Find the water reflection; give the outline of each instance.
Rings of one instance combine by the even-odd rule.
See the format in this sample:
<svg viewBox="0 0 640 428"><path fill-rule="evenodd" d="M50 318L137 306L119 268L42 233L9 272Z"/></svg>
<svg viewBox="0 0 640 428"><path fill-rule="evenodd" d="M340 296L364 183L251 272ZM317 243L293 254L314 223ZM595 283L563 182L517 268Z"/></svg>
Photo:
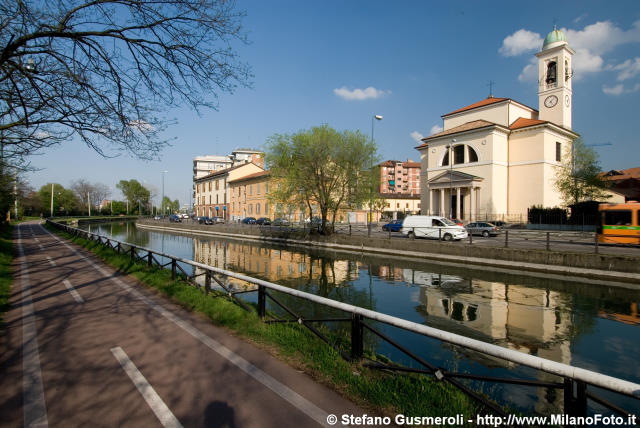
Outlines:
<svg viewBox="0 0 640 428"><path fill-rule="evenodd" d="M475 269L388 257L347 254L215 238L202 238L143 231L122 224L96 226L100 231L126 241L153 248L216 267L235 271L308 292L377 311L548 359L597 371L634 382L640 382L640 366L634 360L640 353L640 318L638 312L639 292L632 290L550 277L500 272L492 269ZM553 376L511 365L503 361L386 326L378 326L418 355L426 356L434 365L491 376L522 376L547 381L557 381ZM538 413L557 413L562 407L562 392L541 388L517 388L497 386L486 392L502 401L523 407L522 403L531 403ZM280 294L282 302L307 318L335 317L344 315L308 302ZM411 365L412 361L384 342L369 340L375 351L403 364ZM630 399L617 402L638 412L639 404ZM232 281L233 288L247 288L247 283ZM255 300L255 293L244 295Z"/></svg>

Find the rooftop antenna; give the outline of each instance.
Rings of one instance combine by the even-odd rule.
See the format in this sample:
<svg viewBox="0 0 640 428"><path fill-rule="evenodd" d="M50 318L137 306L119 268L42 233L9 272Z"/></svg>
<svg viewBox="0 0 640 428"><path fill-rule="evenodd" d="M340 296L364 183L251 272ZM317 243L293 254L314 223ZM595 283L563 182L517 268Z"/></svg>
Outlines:
<svg viewBox="0 0 640 428"><path fill-rule="evenodd" d="M486 85L489 86L490 91L488 99L489 98L493 98L493 85L495 85L495 82L491 80L488 81L490 82Z"/></svg>

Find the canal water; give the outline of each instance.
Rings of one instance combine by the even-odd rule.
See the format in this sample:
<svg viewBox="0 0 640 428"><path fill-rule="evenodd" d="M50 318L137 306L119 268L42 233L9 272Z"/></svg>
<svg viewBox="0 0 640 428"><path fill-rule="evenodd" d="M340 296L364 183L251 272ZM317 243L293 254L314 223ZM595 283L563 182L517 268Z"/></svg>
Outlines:
<svg viewBox="0 0 640 428"><path fill-rule="evenodd" d="M470 269L456 262L455 257L447 264L407 260L397 257L365 255L287 247L237 240L168 234L136 228L134 222L82 225L84 229L123 241L162 251L169 254L256 277L297 289L548 359L595 371L640 384L640 316L638 312L640 292L584 279L571 279L541 275L531 275L491 268ZM385 325L374 326L435 366L476 375L558 381L554 376L519 366ZM471 382L471 386L486 393L500 402L520 409L546 415L562 412L562 390L537 387L507 386L503 384ZM292 297L279 295L286 304L307 318L339 317L344 315ZM387 343L370 335L366 337L367 345L396 362L417 368L422 367ZM635 413L640 413L640 401L596 389L598 394ZM591 404L590 413L610 414L602 406ZM247 293L247 300L256 299L255 293Z"/></svg>

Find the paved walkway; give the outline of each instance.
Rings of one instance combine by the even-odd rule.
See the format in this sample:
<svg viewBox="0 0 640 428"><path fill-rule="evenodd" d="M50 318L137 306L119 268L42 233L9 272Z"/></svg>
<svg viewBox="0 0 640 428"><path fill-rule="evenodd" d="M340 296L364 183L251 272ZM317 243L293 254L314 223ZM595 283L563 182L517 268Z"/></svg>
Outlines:
<svg viewBox="0 0 640 428"><path fill-rule="evenodd" d="M304 427L326 425L327 414L362 414L361 410L335 393L265 353L204 320L161 298L129 277L119 274L87 252L54 236L37 223L25 223L16 227L15 234L19 254L14 260L14 284L0 349L0 426L121 427Z"/></svg>

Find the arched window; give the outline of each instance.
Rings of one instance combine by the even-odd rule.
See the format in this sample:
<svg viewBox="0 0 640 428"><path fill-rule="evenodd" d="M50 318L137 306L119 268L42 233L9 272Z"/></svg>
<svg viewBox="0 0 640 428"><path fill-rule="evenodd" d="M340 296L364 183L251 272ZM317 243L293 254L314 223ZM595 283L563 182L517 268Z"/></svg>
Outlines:
<svg viewBox="0 0 640 428"><path fill-rule="evenodd" d="M569 68L569 64L568 60L565 60L565 81L568 81L571 76L571 73Z"/></svg>
<svg viewBox="0 0 640 428"><path fill-rule="evenodd" d="M548 84L552 84L556 83L557 77L557 65L555 61L550 61L547 66L546 83Z"/></svg>
<svg viewBox="0 0 640 428"><path fill-rule="evenodd" d="M469 163L474 162L478 162L478 157L476 152L471 146L467 146L468 148L468 161Z"/></svg>
<svg viewBox="0 0 640 428"><path fill-rule="evenodd" d="M440 166L448 166L449 164L449 150L447 147L447 149L444 156L442 161L442 165Z"/></svg>

